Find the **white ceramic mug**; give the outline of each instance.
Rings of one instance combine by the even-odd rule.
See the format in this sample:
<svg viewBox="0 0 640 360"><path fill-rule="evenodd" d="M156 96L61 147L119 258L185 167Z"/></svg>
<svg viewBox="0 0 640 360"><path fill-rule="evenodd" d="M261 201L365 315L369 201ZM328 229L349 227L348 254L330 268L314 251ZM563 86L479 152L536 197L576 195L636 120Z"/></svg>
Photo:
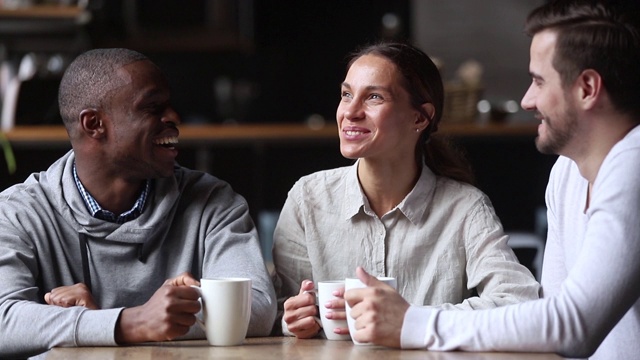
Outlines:
<svg viewBox="0 0 640 360"><path fill-rule="evenodd" d="M362 343L355 340L354 335L356 330L355 325L355 319L352 318L350 314L351 312L351 307L346 303L346 307L347 321L349 330L353 343L359 345L366 345L369 343ZM362 288L367 287L357 278L346 278L345 281L345 292L351 289ZM397 283L395 278L391 277L377 277L378 280L396 289L397 289Z"/></svg>
<svg viewBox="0 0 640 360"><path fill-rule="evenodd" d="M335 320L326 318L326 314L332 310L325 308L325 304L330 301L339 298L333 295L333 292L345 286L344 280L336 280L334 281L321 281L317 283L317 290L313 290L317 295L317 304L319 309L321 322L326 338L330 340L349 340L351 335L347 334L341 335L334 332L334 328L348 328L347 320Z"/></svg>
<svg viewBox="0 0 640 360"><path fill-rule="evenodd" d="M215 346L231 346L241 344L246 336L251 314L252 292L251 278L210 278L200 280L200 287L194 286L199 292L201 297L203 320L198 319L198 323L204 328L209 344Z"/></svg>

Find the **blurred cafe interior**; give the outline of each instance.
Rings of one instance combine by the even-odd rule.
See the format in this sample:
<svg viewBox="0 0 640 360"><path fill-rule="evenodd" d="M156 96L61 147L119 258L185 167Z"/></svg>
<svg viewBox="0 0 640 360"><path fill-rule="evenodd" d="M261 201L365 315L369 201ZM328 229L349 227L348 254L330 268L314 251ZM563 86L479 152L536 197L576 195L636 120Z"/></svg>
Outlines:
<svg viewBox="0 0 640 360"><path fill-rule="evenodd" d="M64 69L76 55L91 48L125 47L140 51L161 67L168 77L172 91L173 105L182 118L179 163L204 170L227 181L247 199L261 235L265 256L269 260L270 238L274 223L290 187L300 177L315 171L353 163L340 155L335 120L340 84L345 75L346 55L359 46L381 40L412 41L437 61L446 84L447 104L440 130L465 152L473 166L478 187L490 197L520 259L538 274L545 233L544 190L555 157L538 153L534 145L537 125L531 113L520 110L520 100L530 83L528 64L530 39L521 31L527 13L545 0L504 1L500 0L322 0L0 0L0 93L2 120L1 139L9 139L16 167L14 172L7 164L7 145L0 148L0 190L23 180L32 172L44 170L56 159L70 149L57 108L57 87Z"/></svg>

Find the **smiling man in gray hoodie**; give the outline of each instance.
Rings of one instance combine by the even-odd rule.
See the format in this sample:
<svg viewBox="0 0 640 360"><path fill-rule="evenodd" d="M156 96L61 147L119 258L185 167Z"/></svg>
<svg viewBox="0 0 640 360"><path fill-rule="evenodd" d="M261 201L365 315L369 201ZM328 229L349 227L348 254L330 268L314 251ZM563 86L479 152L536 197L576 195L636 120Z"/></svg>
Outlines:
<svg viewBox="0 0 640 360"><path fill-rule="evenodd" d="M43 172L32 174L24 183L15 185L0 193L0 357L30 356L56 346L104 346L181 338L204 338L203 331L194 325L200 308L197 291L189 286L198 284L197 279L211 277L248 277L252 279L254 297L248 336L269 335L276 312L274 290L261 255L256 231L245 200L226 183L208 174L187 169L176 164L179 117L170 104L169 86L162 72L142 54L126 49L95 49L82 54L69 66L61 82L59 97L60 109L73 149Z"/></svg>

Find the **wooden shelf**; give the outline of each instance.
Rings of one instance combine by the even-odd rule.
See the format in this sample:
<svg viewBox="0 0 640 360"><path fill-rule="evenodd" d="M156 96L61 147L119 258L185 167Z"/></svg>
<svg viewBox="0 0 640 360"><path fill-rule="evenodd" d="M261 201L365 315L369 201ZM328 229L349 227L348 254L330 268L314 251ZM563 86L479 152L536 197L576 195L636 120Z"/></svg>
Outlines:
<svg viewBox="0 0 640 360"><path fill-rule="evenodd" d="M449 123L445 122L440 125L438 134L439 133L453 137L497 137L532 136L537 135L537 130L539 123L536 121L518 121L516 122L499 122L473 123Z"/></svg>
<svg viewBox="0 0 640 360"><path fill-rule="evenodd" d="M258 142L274 142L326 140L337 140L337 129L333 127L325 127L318 130L314 130L304 125L290 124L271 124L267 125L185 125L179 126L180 134L179 138L181 146L210 146L230 144L250 144ZM70 146L67 133L63 126L48 126L17 126L5 134L13 146L20 147L61 147Z"/></svg>
<svg viewBox="0 0 640 360"><path fill-rule="evenodd" d="M85 9L75 6L43 5L39 5L22 8L11 9L1 8L0 11L0 18L21 19L29 20L34 19L84 19L89 14Z"/></svg>
<svg viewBox="0 0 640 360"><path fill-rule="evenodd" d="M265 143L312 143L334 141L338 141L337 128L333 125L323 127L319 129L313 129L303 124L260 124L226 125L214 124L216 125L179 125L181 146L192 147L212 147L226 145L247 145ZM538 123L533 122L509 123L504 124L496 123L478 124L474 123L454 124L444 124L439 128L439 133L454 137L495 137L536 136ZM53 147L70 147L66 129L62 126L42 126L17 126L5 134L13 146L21 148L36 147L40 148Z"/></svg>
<svg viewBox="0 0 640 360"><path fill-rule="evenodd" d="M327 126L314 130L302 123L287 123L227 125L217 124L200 125L186 124L179 126L178 163L193 169L211 173L232 184L235 190L248 200L254 217L262 210L280 209L290 188L300 177L320 170L335 168L353 163L340 155L338 132L334 123L330 122ZM445 119L437 134L452 136L454 143L459 141L461 150L468 154L478 180L478 187L490 196L493 204L499 212L504 224L517 229L532 227L527 220L537 207L544 204L543 194L547 175L554 161L554 157L540 156L535 148L533 140L537 132L538 122L486 123L459 123L447 124ZM0 189L22 181L31 173L47 169L60 155L72 148L65 129L62 125L53 126L40 125L36 126L17 126L5 134L12 146L17 159L18 171L13 175L8 174L0 157ZM519 200L516 206L513 202L514 197Z"/></svg>

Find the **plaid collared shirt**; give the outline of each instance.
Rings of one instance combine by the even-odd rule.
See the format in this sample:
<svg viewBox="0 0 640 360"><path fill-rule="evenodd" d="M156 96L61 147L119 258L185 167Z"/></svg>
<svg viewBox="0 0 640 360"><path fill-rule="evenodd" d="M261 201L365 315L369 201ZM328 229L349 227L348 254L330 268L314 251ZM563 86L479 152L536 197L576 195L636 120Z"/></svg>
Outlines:
<svg viewBox="0 0 640 360"><path fill-rule="evenodd" d="M77 188L83 199L87 208L93 217L103 220L120 224L127 222L136 218L143 212L145 203L150 189L150 180L146 181L144 188L142 192L132 208L118 216L112 212L102 208L81 183L77 174L76 165L74 161L73 168L73 175Z"/></svg>

